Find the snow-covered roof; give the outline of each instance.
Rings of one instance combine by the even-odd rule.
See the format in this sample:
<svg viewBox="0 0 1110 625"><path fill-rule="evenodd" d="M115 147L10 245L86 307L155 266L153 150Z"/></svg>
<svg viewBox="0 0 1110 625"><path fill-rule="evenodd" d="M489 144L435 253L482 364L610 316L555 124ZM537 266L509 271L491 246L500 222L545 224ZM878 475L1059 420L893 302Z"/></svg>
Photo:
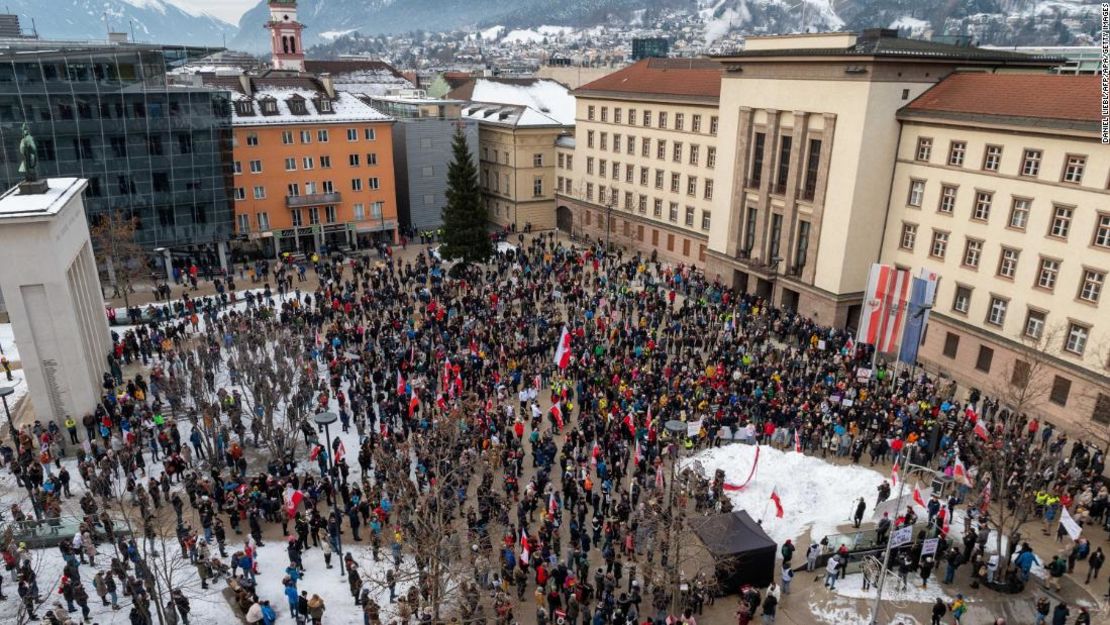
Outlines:
<svg viewBox="0 0 1110 625"><path fill-rule="evenodd" d="M466 93L465 98L474 103L464 109L464 116L496 123L510 123L516 126L542 126L557 125L572 126L575 122L575 98L570 93L567 87L556 81L545 79L505 79L475 78L473 82L455 91L451 95ZM511 121L491 119L488 110L501 105L498 115L512 109L519 109Z"/></svg>
<svg viewBox="0 0 1110 625"><path fill-rule="evenodd" d="M241 93L233 93L233 125L238 127L292 124L327 124L353 122L382 121L390 121L390 117L381 113L350 93L337 91L335 99L330 100L332 113L322 112L317 109L314 100L327 97L320 92L294 89L266 89L255 92L252 97ZM290 107L290 101L296 100L298 96L306 100L305 113L301 114L293 113ZM277 103L277 113L263 115L261 101L272 99ZM242 102L250 102L254 115L242 115L238 108Z"/></svg>

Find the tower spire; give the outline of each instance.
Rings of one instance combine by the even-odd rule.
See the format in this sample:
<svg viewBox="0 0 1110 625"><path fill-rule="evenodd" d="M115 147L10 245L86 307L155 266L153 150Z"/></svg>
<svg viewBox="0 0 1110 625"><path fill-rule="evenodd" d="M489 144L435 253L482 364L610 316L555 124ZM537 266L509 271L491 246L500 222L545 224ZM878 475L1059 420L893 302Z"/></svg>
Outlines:
<svg viewBox="0 0 1110 625"><path fill-rule="evenodd" d="M271 31L272 64L275 69L305 72L305 58L302 43L302 32L305 26L297 20L296 8L296 0L269 0L268 4L270 13L269 20L264 26Z"/></svg>

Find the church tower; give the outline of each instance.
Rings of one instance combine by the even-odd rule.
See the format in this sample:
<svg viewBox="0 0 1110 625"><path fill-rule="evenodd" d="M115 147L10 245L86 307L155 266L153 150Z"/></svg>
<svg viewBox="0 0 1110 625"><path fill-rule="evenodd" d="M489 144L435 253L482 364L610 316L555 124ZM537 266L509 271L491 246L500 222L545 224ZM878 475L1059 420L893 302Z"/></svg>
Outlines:
<svg viewBox="0 0 1110 625"><path fill-rule="evenodd" d="M302 44L302 33L304 26L297 21L296 8L296 0L269 0L270 19L265 27L271 31L272 62L274 69L305 72L305 59Z"/></svg>

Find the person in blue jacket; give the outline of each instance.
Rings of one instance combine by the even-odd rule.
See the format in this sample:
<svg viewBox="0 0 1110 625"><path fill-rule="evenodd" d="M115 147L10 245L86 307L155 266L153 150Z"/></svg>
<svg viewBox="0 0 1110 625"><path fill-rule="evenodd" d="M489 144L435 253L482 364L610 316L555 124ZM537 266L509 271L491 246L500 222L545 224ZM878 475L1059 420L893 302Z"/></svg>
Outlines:
<svg viewBox="0 0 1110 625"><path fill-rule="evenodd" d="M296 586L291 582L286 582L284 592L290 607L290 614L293 619L296 620L298 612L298 594Z"/></svg>
<svg viewBox="0 0 1110 625"><path fill-rule="evenodd" d="M264 625L273 625L276 621L276 613L270 604L268 600L263 600L261 603L261 608Z"/></svg>

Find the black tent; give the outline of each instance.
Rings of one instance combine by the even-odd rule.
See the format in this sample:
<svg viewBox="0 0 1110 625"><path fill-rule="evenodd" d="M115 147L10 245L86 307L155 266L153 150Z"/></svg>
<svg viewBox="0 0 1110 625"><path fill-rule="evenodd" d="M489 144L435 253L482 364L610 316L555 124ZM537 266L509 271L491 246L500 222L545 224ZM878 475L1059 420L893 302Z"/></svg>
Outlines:
<svg viewBox="0 0 1110 625"><path fill-rule="evenodd" d="M769 585L774 579L774 568L776 559L777 545L744 510L692 519L690 525L714 559L716 579L723 594L732 594L745 584L761 588Z"/></svg>

